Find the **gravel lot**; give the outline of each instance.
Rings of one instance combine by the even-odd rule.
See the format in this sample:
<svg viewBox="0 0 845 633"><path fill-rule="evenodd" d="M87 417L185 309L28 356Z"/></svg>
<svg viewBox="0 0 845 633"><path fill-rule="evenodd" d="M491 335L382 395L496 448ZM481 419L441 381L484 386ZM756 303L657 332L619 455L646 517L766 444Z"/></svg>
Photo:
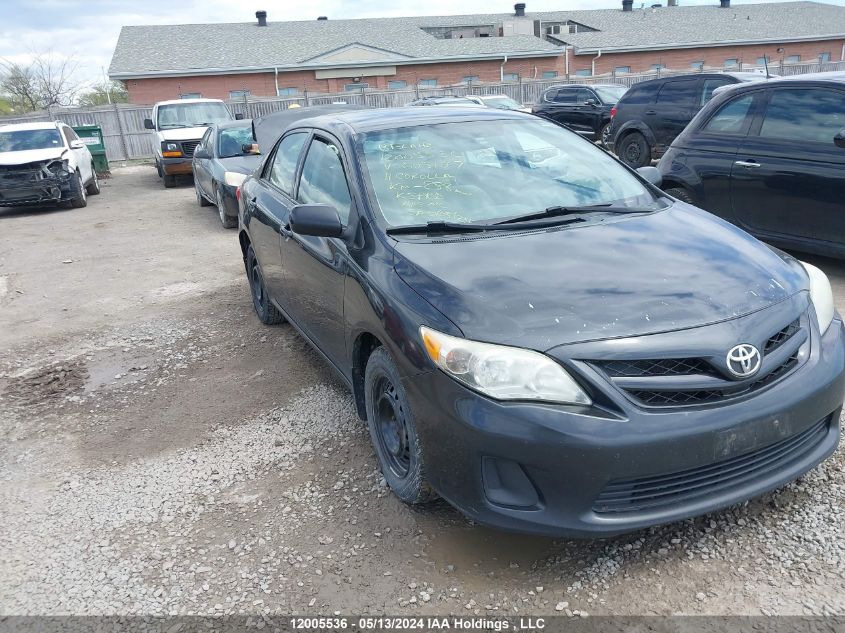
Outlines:
<svg viewBox="0 0 845 633"><path fill-rule="evenodd" d="M262 614L310 613L473 614L845 614L845 476L843 450L799 481L761 499L712 515L604 541L553 540L499 533L472 525L442 502L418 511L400 504L383 485L365 428L354 413L351 396L289 325L266 329L253 316L234 231L222 230L214 208L198 208L192 186L163 190L151 166L118 168L85 210L0 211L0 428L6 441L0 447L0 614ZM845 310L845 266L831 260L808 258L832 275L840 311Z"/></svg>

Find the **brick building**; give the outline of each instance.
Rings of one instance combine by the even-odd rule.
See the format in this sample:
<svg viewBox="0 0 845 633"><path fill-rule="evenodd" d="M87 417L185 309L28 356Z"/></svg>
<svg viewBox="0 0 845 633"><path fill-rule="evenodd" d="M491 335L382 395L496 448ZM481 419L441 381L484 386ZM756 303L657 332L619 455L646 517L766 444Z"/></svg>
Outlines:
<svg viewBox="0 0 845 633"><path fill-rule="evenodd" d="M196 96L229 99L245 95L261 96L330 93L367 89L399 89L414 86L445 86L468 82L484 82L629 73L656 69L731 69L762 65L764 57L771 67L797 62L845 60L845 7L815 2L793 2L735 5L726 0L707 6L677 6L677 0L668 0L670 6L633 7L633 0L623 0L619 9L527 13L524 4L516 4L513 13L423 17L273 22L261 11L252 23L136 26L122 28L109 71L110 78L125 81L132 103L148 103L171 98ZM191 43L173 48L171 42Z"/></svg>

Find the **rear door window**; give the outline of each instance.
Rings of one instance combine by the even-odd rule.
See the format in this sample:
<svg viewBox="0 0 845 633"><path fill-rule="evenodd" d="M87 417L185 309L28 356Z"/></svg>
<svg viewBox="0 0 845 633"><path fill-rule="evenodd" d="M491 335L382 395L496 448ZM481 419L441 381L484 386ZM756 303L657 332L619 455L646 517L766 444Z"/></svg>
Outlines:
<svg viewBox="0 0 845 633"><path fill-rule="evenodd" d="M303 131L286 136L279 144L269 169L266 175L270 182L286 194L292 195L295 172L299 156L308 134Z"/></svg>
<svg viewBox="0 0 845 633"><path fill-rule="evenodd" d="M691 105L697 102L697 91L699 80L696 79L672 81L666 82L660 90L657 97L657 103L671 105Z"/></svg>
<svg viewBox="0 0 845 633"><path fill-rule="evenodd" d="M753 114L752 107L755 95L750 94L732 100L725 104L707 121L702 130L711 134L746 135Z"/></svg>
<svg viewBox="0 0 845 633"><path fill-rule="evenodd" d="M845 128L845 93L836 90L820 88L773 89L759 133L759 137L819 143L832 144L834 136Z"/></svg>

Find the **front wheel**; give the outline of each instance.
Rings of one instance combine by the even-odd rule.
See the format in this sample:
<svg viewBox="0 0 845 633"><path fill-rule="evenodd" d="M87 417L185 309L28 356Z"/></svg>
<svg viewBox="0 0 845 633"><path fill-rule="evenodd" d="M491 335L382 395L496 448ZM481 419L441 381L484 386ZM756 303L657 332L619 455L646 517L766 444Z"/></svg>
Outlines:
<svg viewBox="0 0 845 633"><path fill-rule="evenodd" d="M630 167L635 169L649 165L651 161L651 149L647 141L643 135L638 132L632 132L624 137L618 147L616 147L616 153L621 160Z"/></svg>
<svg viewBox="0 0 845 633"><path fill-rule="evenodd" d="M688 204L695 205L695 201L691 193L685 189L679 188L669 188L665 190L665 193L679 200Z"/></svg>
<svg viewBox="0 0 845 633"><path fill-rule="evenodd" d="M195 194L197 200L198 206L202 207L206 207L212 205L204 196L201 191L198 179L195 175L194 177Z"/></svg>
<svg viewBox="0 0 845 633"><path fill-rule="evenodd" d="M76 172L71 178L71 192L69 200L70 207L75 208L83 208L87 206L87 196L86 189L83 183L82 177L79 172Z"/></svg>
<svg viewBox="0 0 845 633"><path fill-rule="evenodd" d="M177 184L177 178L175 175L171 175L163 174L163 183L165 188L174 188Z"/></svg>
<svg viewBox="0 0 845 633"><path fill-rule="evenodd" d="M101 191L99 183L98 175L92 163L92 179L86 187L86 191L88 195L98 195Z"/></svg>
<svg viewBox="0 0 845 633"><path fill-rule="evenodd" d="M237 227L238 223L238 219L230 216L226 213L226 208L220 188L216 187L216 202L221 223L224 228L228 229Z"/></svg>
<svg viewBox="0 0 845 633"><path fill-rule="evenodd" d="M272 303L267 293L257 258L251 245L247 249L245 262L251 293L254 309L259 319L263 324L272 325L282 322L283 318L281 314Z"/></svg>
<svg viewBox="0 0 845 633"><path fill-rule="evenodd" d="M366 366L364 384L367 420L372 442L385 480L393 492L404 502L410 504L421 504L436 498L436 494L426 480L424 458L417 434L413 415L396 367L390 355L383 347L379 347L371 354Z"/></svg>

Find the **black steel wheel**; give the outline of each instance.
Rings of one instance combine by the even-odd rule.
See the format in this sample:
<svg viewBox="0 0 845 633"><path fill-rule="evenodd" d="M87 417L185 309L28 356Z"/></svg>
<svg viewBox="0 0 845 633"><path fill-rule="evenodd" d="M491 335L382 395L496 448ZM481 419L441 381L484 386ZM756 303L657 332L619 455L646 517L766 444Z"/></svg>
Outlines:
<svg viewBox="0 0 845 633"><path fill-rule="evenodd" d="M649 165L651 162L651 148L643 135L637 132L632 132L624 137L617 149L617 154L623 162L634 169Z"/></svg>
<svg viewBox="0 0 845 633"><path fill-rule="evenodd" d="M382 473L389 487L404 503L415 504L424 503L436 498L436 494L426 480L424 458L417 434L415 421L395 364L389 354L383 347L379 347L371 355L366 365L364 385L368 425L372 441Z"/></svg>
<svg viewBox="0 0 845 633"><path fill-rule="evenodd" d="M260 321L268 326L282 322L283 318L281 314L272 303L266 291L266 289L257 258L251 245L247 248L246 259L246 267L254 309Z"/></svg>

